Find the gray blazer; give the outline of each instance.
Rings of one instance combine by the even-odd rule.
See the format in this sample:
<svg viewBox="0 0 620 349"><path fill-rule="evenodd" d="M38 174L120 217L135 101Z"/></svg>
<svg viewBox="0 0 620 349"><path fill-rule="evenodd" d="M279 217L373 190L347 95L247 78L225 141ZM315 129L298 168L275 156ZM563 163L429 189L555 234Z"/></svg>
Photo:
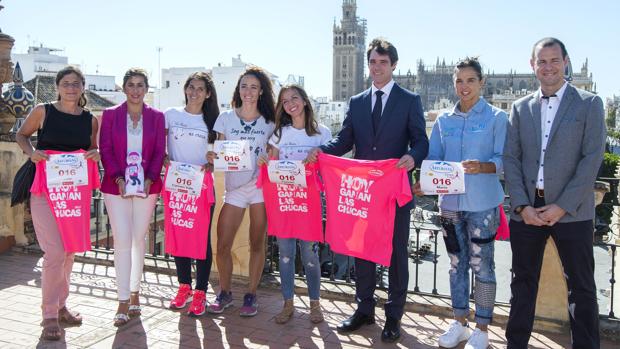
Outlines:
<svg viewBox="0 0 620 349"><path fill-rule="evenodd" d="M555 203L566 211L566 215L558 222L573 222L594 219L594 198L593 187L603 156L606 134L603 103L600 97L586 91L578 89L569 84L565 91L553 122L545 154L544 164L545 202L549 204ZM533 205L541 151L541 107L539 91L517 100L513 105L507 129L507 137L504 150L504 174L513 209L522 205ZM521 215L512 214L510 218L521 222Z"/></svg>

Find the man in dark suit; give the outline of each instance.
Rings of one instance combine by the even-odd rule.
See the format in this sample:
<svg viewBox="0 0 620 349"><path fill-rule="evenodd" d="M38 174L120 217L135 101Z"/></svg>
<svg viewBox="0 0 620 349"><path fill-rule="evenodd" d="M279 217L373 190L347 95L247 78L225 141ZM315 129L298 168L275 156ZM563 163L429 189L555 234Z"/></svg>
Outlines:
<svg viewBox="0 0 620 349"><path fill-rule="evenodd" d="M568 61L565 45L556 38L543 38L534 45L530 63L540 83L540 90L517 101L513 105L508 126L504 154L504 172L513 210L510 223L513 273L511 308L506 333L509 348L526 348L532 329L541 267L547 238L553 237L562 263L568 291L568 307L572 336L573 348L599 348L598 310L596 288L593 274L594 264L593 252L594 184L602 159L606 135L603 104L600 97L574 87L564 80L564 74Z"/></svg>
<svg viewBox="0 0 620 349"><path fill-rule="evenodd" d="M383 39L375 39L368 45L367 56L370 76L372 80L371 88L351 98L348 111L341 131L332 141L310 153L308 160L314 161L319 150L332 155L342 156L353 149L355 159L376 160L395 158L400 159L397 166L410 171L428 155L428 140L425 130L425 123L421 101L419 96L395 84L392 75L398 60L397 50L391 43ZM393 249L389 271L388 299L385 305L386 321L382 334L382 340L390 342L397 340L400 336L400 323L406 298L408 282L408 259L407 250L410 220L410 211L414 205L412 200L408 205L396 208L393 242ZM357 311L337 327L340 332L355 331L363 325L374 323L374 308L376 304L374 293L376 282L376 264L356 257L355 263Z"/></svg>

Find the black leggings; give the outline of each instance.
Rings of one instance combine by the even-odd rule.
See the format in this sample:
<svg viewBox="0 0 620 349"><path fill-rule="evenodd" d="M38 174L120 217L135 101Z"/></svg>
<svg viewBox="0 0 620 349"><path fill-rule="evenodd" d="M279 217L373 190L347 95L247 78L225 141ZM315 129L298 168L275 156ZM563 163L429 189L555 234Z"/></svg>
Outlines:
<svg viewBox="0 0 620 349"><path fill-rule="evenodd" d="M196 259L196 284L195 289L206 292L208 288L208 284L212 263L212 251L210 238L211 236L211 229L215 205L212 205L211 208L208 236L206 259ZM174 256L175 263L177 271L178 282L181 284L192 284L191 266L191 258L187 257L180 257Z"/></svg>

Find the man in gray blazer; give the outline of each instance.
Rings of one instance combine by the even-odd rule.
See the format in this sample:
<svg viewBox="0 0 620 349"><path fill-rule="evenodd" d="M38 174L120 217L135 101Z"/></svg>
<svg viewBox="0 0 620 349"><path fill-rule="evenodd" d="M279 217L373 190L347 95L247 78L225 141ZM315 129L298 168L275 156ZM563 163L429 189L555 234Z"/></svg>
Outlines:
<svg viewBox="0 0 620 349"><path fill-rule="evenodd" d="M599 348L598 309L594 277L593 240L594 197L593 190L595 179L602 160L606 135L603 104L600 97L574 87L563 79L568 60L564 44L556 38L543 38L534 45L530 63L540 83L538 91L515 102L510 116L504 153L504 166L506 182L511 199L512 213L510 223L513 273L511 308L506 334L509 348L526 348L532 330L539 279L546 241L550 235L556 243L567 283L570 323L574 348Z"/></svg>

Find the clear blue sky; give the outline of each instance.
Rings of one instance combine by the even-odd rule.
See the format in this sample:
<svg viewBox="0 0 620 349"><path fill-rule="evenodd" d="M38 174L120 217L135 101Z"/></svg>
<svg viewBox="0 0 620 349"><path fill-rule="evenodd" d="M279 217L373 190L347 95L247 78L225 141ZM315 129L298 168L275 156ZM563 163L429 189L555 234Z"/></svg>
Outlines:
<svg viewBox="0 0 620 349"><path fill-rule="evenodd" d="M158 0L117 0L95 1L73 0L5 0L1 2L6 8L0 12L0 29L16 39L14 52L23 54L32 43L64 49L71 63L81 64L86 73L94 73L98 65L100 74L115 75L119 79L128 67L141 66L151 71L153 82L158 78L156 47L162 47L161 67L203 66L210 68L220 62L230 66L231 57L240 54L244 61L263 66L284 80L289 73L305 76L307 90L314 96L331 96L332 48L332 28L335 17L340 22L342 0L287 1L279 0L239 0L217 1L195 0L164 1ZM397 69L404 73L410 68L415 71L417 60L422 59L428 64L433 64L438 56L449 62L467 55L479 55L485 67L499 73L509 71L530 72L529 57L532 44L542 36L556 36L565 42L575 69L579 69L587 56L600 96L620 95L620 1L612 0L574 1L493 1L473 0L467 1L357 0L357 15L368 20L368 40L377 36L385 36L397 46L400 58Z"/></svg>

